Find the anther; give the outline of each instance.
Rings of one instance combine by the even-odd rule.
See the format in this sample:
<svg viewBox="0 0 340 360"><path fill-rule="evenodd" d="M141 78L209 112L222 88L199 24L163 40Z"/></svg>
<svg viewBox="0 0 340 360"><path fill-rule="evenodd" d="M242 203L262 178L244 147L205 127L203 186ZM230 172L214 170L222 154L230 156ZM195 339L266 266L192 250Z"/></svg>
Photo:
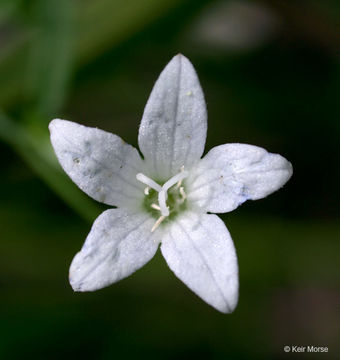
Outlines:
<svg viewBox="0 0 340 360"><path fill-rule="evenodd" d="M151 205L151 209L152 208L156 210L161 211L160 205L159 207L157 204L152 203Z"/></svg>
<svg viewBox="0 0 340 360"><path fill-rule="evenodd" d="M161 223L166 217L167 216L162 216L164 215L160 216L156 222L153 226L151 230L151 232L153 232L158 228Z"/></svg>
<svg viewBox="0 0 340 360"><path fill-rule="evenodd" d="M146 195L150 195L149 194L150 187L148 185L144 190L144 194Z"/></svg>

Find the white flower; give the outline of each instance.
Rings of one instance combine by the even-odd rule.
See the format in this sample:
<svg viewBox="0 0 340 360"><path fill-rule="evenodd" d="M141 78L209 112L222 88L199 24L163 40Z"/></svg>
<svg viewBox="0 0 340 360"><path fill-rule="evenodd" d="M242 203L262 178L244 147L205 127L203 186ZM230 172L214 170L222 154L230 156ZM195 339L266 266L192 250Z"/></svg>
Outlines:
<svg viewBox="0 0 340 360"><path fill-rule="evenodd" d="M172 271L194 292L209 304L224 313L232 312L236 306L238 297L238 267L234 244L226 227L219 217L206 212L222 213L232 211L245 201L262 198L282 187L292 174L292 165L280 155L272 154L261 148L245 144L228 144L215 147L200 160L204 150L207 127L207 118L205 101L195 70L187 58L177 54L162 72L153 89L144 111L139 131L138 141L144 160L135 148L125 143L120 137L95 128L89 128L69 121L57 119L50 122L51 140L58 159L64 170L81 189L94 199L117 208L104 211L95 221L82 249L75 257L70 268L70 283L75 291L92 291L102 288L128 276L148 262L154 255L159 245L162 253Z"/></svg>

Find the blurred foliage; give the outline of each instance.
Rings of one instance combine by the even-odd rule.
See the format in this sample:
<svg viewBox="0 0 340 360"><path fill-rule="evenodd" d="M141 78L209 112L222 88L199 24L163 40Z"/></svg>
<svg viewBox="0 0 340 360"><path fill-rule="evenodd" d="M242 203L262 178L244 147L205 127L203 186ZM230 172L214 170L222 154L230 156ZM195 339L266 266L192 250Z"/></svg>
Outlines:
<svg viewBox="0 0 340 360"><path fill-rule="evenodd" d="M339 2L334 0L289 1L145 0L1 0L0 6L0 156L3 166L0 179L1 256L0 263L0 359L58 359L62 356L82 359L141 358L271 359L289 358L282 350L284 345L328 346L331 359L339 356L339 274L338 265L339 243L339 111L340 75ZM67 283L68 265L89 231L91 223L104 207L88 198L62 172L50 147L47 125L52 118L61 117L116 133L136 147L137 132L144 105L159 73L172 56L179 52L188 56L197 70L205 93L209 112L207 149L226 142L242 142L255 144L284 155L293 163L295 173L284 189L261 201L247 203L233 213L222 216L234 238L239 257L241 290L239 304L234 314L226 316L220 314L201 301L172 275L159 253L148 265L128 279L96 293L74 294Z"/></svg>

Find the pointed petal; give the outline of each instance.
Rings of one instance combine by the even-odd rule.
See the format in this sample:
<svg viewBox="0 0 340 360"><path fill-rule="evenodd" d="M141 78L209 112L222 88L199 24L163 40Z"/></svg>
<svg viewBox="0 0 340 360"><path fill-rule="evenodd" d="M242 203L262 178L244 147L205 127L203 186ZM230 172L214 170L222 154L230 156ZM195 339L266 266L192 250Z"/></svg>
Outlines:
<svg viewBox="0 0 340 360"><path fill-rule="evenodd" d="M196 73L192 65L187 58L182 55L177 55L170 62L163 71L155 84L144 111L139 132L139 146L148 164L152 176L165 181L180 171L181 166L190 167L199 160L203 153L205 144L207 125L206 107L202 90Z"/></svg>
<svg viewBox="0 0 340 360"><path fill-rule="evenodd" d="M162 240L161 251L169 266L176 276L181 280L194 292L206 302L220 311L226 313L232 312L236 306L238 298L238 269L236 253L233 242L227 229L222 221L216 215L200 214L188 212L172 225L165 234Z"/></svg>
<svg viewBox="0 0 340 360"><path fill-rule="evenodd" d="M136 214L120 209L111 209L102 213L96 220L81 250L74 258L70 268L70 281L72 288L76 291L93 291L107 286L128 276L140 268L150 260L154 255L157 249L159 241L158 237L159 233L150 233L154 220L146 214Z"/></svg>
<svg viewBox="0 0 340 360"><path fill-rule="evenodd" d="M247 144L226 144L214 148L208 153L191 173L190 179L187 179L189 193L188 198L206 211L211 212L220 213L232 211L245 201L259 199L265 197L283 186L288 181L292 174L292 167L291 163L281 156L277 154L268 153L265 149Z"/></svg>
<svg viewBox="0 0 340 360"><path fill-rule="evenodd" d="M70 121L56 119L50 122L49 128L51 133L51 141L59 161L64 170L70 177L83 191L96 200L109 205L129 207L135 207L137 203L141 202L143 198L143 185L136 178L136 174L143 170L143 162L139 155L137 150L124 142L121 138L115 135L96 128L86 127Z"/></svg>

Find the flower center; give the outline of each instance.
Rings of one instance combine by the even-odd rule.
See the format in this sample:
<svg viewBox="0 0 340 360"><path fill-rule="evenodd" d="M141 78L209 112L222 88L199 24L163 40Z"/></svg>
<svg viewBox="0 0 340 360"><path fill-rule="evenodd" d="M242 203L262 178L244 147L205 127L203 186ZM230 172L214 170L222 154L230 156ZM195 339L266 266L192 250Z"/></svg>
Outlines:
<svg viewBox="0 0 340 360"><path fill-rule="evenodd" d="M186 207L186 195L183 184L183 180L190 174L184 170L184 166L182 166L181 171L165 182L162 186L142 173L138 173L136 176L137 180L148 186L144 190L145 198L144 205L147 210L157 217L157 220L151 230L152 233L166 218L170 218L175 216Z"/></svg>

